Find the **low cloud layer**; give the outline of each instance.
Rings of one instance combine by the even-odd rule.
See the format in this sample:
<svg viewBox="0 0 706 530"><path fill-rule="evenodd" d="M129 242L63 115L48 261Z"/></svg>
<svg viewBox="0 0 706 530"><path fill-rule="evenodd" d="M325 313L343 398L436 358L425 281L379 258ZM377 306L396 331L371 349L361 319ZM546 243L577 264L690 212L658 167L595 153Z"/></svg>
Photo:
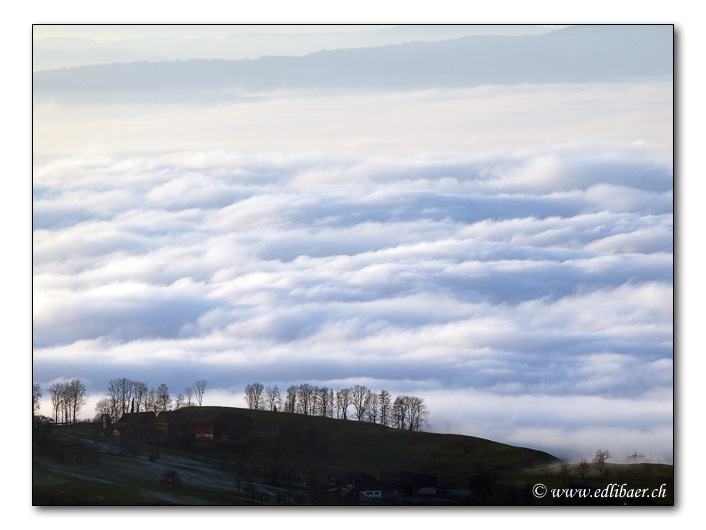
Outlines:
<svg viewBox="0 0 706 530"><path fill-rule="evenodd" d="M85 107L37 107L33 204L34 378L45 385L59 378L85 377L95 398L111 378L123 377L168 384L175 394L198 377L211 381L206 403L243 405L240 393L248 382L285 385L300 382L341 386L362 383L373 388L424 396L431 410L431 430L465 433L545 449L561 456L588 456L600 444L618 455L638 451L657 461L672 459L673 259L673 196L671 130L659 127L672 119L669 85L523 87L374 95L268 94L262 102L202 111L192 107L157 106L140 119L138 107L108 108L92 145ZM493 109L521 110L528 122L493 119ZM428 151L419 149L432 116L440 123ZM363 124L380 107L390 103L380 129ZM58 134L60 119L70 116L68 135ZM134 136L155 138L139 151ZM338 103L340 123L325 116ZM482 139L477 117L489 125ZM410 115L419 121L409 131Z"/></svg>

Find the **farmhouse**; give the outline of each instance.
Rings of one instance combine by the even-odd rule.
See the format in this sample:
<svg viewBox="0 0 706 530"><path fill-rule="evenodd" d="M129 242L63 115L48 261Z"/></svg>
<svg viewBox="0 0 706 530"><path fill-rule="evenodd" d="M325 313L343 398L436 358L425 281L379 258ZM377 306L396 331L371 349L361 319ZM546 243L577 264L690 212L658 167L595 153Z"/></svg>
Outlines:
<svg viewBox="0 0 706 530"><path fill-rule="evenodd" d="M197 439L225 441L242 436L249 430L252 420L245 415L219 407L187 407L173 411L168 411L160 413L155 423L155 431L162 437L176 438L193 437Z"/></svg>
<svg viewBox="0 0 706 530"><path fill-rule="evenodd" d="M393 496L404 495L404 496L415 495L436 495L438 491L437 482L437 477L432 475L403 470L394 470L384 474L382 482L382 489L385 494Z"/></svg>
<svg viewBox="0 0 706 530"><path fill-rule="evenodd" d="M338 493L342 498L379 499L382 497L381 483L371 475L366 473L352 472L334 474L329 476L329 491Z"/></svg>
<svg viewBox="0 0 706 530"><path fill-rule="evenodd" d="M117 436L129 438L141 438L153 434L154 425L157 418L154 412L150 411L148 412L126 413L117 421L113 427L113 434Z"/></svg>

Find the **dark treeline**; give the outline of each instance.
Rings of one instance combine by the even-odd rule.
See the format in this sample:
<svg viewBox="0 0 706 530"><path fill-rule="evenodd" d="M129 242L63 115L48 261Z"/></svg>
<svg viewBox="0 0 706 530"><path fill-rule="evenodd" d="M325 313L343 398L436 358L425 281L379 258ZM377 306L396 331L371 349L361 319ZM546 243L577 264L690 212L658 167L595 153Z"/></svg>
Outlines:
<svg viewBox="0 0 706 530"><path fill-rule="evenodd" d="M362 385L339 389L304 384L292 385L282 394L276 385L266 387L257 381L245 387L245 399L249 409L280 411L347 420L352 419L374 423L395 428L419 431L426 425L429 412L422 398L407 395L394 397L386 389L376 393ZM113 422L117 422L124 414L151 411L157 414L190 406L201 406L208 382L200 379L179 394L172 396L166 384L162 383L157 388L149 387L147 383L126 378L109 380L106 397L98 401L95 407L95 419L99 420L106 415ZM85 384L78 378L65 383L53 383L49 389L52 405L52 420L57 423L75 423L77 414L87 402L87 392ZM42 393L39 384L33 384L33 415L37 414Z"/></svg>
<svg viewBox="0 0 706 530"><path fill-rule="evenodd" d="M335 389L307 384L293 385L287 388L286 395L282 395L277 385L264 387L259 381L246 386L244 397L249 409L280 411L340 419L353 419L375 423L390 427L419 431L426 423L429 412L422 398L411 396L398 396L393 400L391 394L385 390L376 393L362 385L356 385L350 388Z"/></svg>
<svg viewBox="0 0 706 530"><path fill-rule="evenodd" d="M158 388L149 387L145 382L133 381L127 378L112 379L108 386L106 398L100 400L95 407L96 419L107 416L114 422L118 421L123 414L131 412L144 412L151 411L156 413L178 409L188 406L202 405L204 393L208 383L204 380L197 381L191 386L186 387L185 391L172 397L166 384L160 384Z"/></svg>

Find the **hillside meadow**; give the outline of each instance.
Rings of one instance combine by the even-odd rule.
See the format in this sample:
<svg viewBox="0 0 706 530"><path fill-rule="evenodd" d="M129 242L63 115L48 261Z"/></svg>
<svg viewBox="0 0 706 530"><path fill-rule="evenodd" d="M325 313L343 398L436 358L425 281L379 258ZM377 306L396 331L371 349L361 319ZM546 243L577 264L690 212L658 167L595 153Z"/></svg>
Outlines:
<svg viewBox="0 0 706 530"><path fill-rule="evenodd" d="M538 482L555 489L578 483L600 487L605 482L626 483L630 487L654 488L666 483L667 498L655 500L655 504L673 504L673 466L653 464L609 464L609 476L603 481L592 465L584 478L580 478L574 466L569 466L568 474L561 472L559 459L547 453L469 436L398 430L371 423L266 411L217 407L205 407L194 410L193 415L222 409L239 413L253 419L247 434L227 443L166 440L126 440L105 432L100 423L80 423L62 427L47 425L35 429L33 440L33 505L162 505L245 505L414 504L449 505L555 505L553 499L533 497L531 487ZM329 488L329 476L351 471L378 476L395 468L434 475L438 480L438 494L433 496L413 496L375 500L341 499Z"/></svg>

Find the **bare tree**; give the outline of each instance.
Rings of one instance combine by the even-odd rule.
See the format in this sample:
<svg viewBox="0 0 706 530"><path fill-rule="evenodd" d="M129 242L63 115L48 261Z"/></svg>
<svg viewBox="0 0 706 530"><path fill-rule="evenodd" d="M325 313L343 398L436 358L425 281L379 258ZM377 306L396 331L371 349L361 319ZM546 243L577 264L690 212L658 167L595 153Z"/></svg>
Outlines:
<svg viewBox="0 0 706 530"><path fill-rule="evenodd" d="M333 418L334 414L335 404L335 394L334 389L329 389L329 393L327 397L327 403L328 401L327 410L327 417L332 418Z"/></svg>
<svg viewBox="0 0 706 530"><path fill-rule="evenodd" d="M108 394L115 404L117 409L116 414L116 419L118 419L129 410L135 390L135 383L127 378L120 378L109 381Z"/></svg>
<svg viewBox="0 0 706 530"><path fill-rule="evenodd" d="M379 399L377 393L369 392L367 396L365 406L367 414L367 420L373 423L377 423L378 419Z"/></svg>
<svg viewBox="0 0 706 530"><path fill-rule="evenodd" d="M328 416L330 412L329 407L329 389L326 387L321 387L316 389L316 406L317 414L324 417Z"/></svg>
<svg viewBox="0 0 706 530"><path fill-rule="evenodd" d="M184 394L178 394L175 399L174 403L175 403L174 407L176 411L177 410L182 408L185 406L186 400Z"/></svg>
<svg viewBox="0 0 706 530"><path fill-rule="evenodd" d="M87 399L87 390L85 384L79 379L74 379L65 385L66 399L73 422L76 422L76 415L86 403Z"/></svg>
<svg viewBox="0 0 706 530"><path fill-rule="evenodd" d="M63 402L64 396L64 387L63 383L56 382L51 385L49 389L52 405L52 409L54 413L55 423L59 423L59 412L61 408Z"/></svg>
<svg viewBox="0 0 706 530"><path fill-rule="evenodd" d="M103 398L96 403L95 410L95 420L101 420L105 414L112 419L112 410L113 408L110 402L110 398Z"/></svg>
<svg viewBox="0 0 706 530"><path fill-rule="evenodd" d="M42 396L41 387L39 384L33 383L32 388L32 405L33 403L32 413L33 417L36 415L40 408L40 399Z"/></svg>
<svg viewBox="0 0 706 530"><path fill-rule="evenodd" d="M392 407L392 418L393 426L399 429L405 429L407 422L408 415L407 408L407 402L403 396L398 396L395 400Z"/></svg>
<svg viewBox="0 0 706 530"><path fill-rule="evenodd" d="M186 387L184 394L186 402L186 406L190 408L193 404L192 400L194 396L194 392L193 387L188 386L190 387Z"/></svg>
<svg viewBox="0 0 706 530"><path fill-rule="evenodd" d="M248 384L245 388L245 393L244 397L247 404L248 408L256 410L262 409L264 405L263 396L264 390L264 386L258 382L254 382L256 383Z"/></svg>
<svg viewBox="0 0 706 530"><path fill-rule="evenodd" d="M312 385L308 384L300 384L297 391L298 399L299 412L303 414L308 415L312 414L313 410L312 410L314 402L315 389Z"/></svg>
<svg viewBox="0 0 706 530"><path fill-rule="evenodd" d="M52 402L52 407L54 414L56 424L60 420L64 423L69 423L75 420L75 414L85 402L85 388L79 379L66 383L54 382L49 389Z"/></svg>
<svg viewBox="0 0 706 530"><path fill-rule="evenodd" d="M195 382L193 386L196 399L198 406L202 406L203 398L208 382L202 379Z"/></svg>
<svg viewBox="0 0 706 530"><path fill-rule="evenodd" d="M129 410L129 406L131 402L133 396L134 388L134 382L127 378L121 378L115 381L118 389L119 401L121 408L121 414L125 414Z"/></svg>
<svg viewBox="0 0 706 530"><path fill-rule="evenodd" d="M401 429L420 431L426 425L429 412L424 402L423 398L412 396L398 396L395 400L392 407L391 422L391 426Z"/></svg>
<svg viewBox="0 0 706 530"><path fill-rule="evenodd" d="M644 454L636 452L632 453L626 457L626 462L632 464L638 463L642 462L645 458Z"/></svg>
<svg viewBox="0 0 706 530"><path fill-rule="evenodd" d="M148 387L146 383L137 381L133 383L134 387L134 398L136 406L136 412L140 412L142 408L143 409L147 410L146 404L148 393Z"/></svg>
<svg viewBox="0 0 706 530"><path fill-rule="evenodd" d="M319 399L326 404L321 415L325 417L333 417L334 411L335 395L332 388L325 388L325 393L323 392L321 393Z"/></svg>
<svg viewBox="0 0 706 530"><path fill-rule="evenodd" d="M593 462L595 463L602 481L609 475L608 469L607 460L612 458L610 451L599 448L596 452L594 458Z"/></svg>
<svg viewBox="0 0 706 530"><path fill-rule="evenodd" d="M364 419L366 412L365 406L367 397L370 392L368 388L362 385L355 385L351 390L351 398L355 411L357 420L361 421Z"/></svg>
<svg viewBox="0 0 706 530"><path fill-rule="evenodd" d="M381 390L379 397L380 417L380 423L386 426L390 426L391 422L391 412L392 406L391 397L390 393L385 390Z"/></svg>
<svg viewBox="0 0 706 530"><path fill-rule="evenodd" d="M285 412L295 412L296 408L298 389L297 385L291 385L287 390L287 395L285 401Z"/></svg>
<svg viewBox="0 0 706 530"><path fill-rule="evenodd" d="M337 391L336 395L337 401L337 418L347 419L347 410L351 403L351 391L348 387Z"/></svg>
<svg viewBox="0 0 706 530"><path fill-rule="evenodd" d="M111 417L114 423L119 419L122 413L121 394L120 386L118 378L113 380L109 381L107 392L108 398L110 401L112 408Z"/></svg>
<svg viewBox="0 0 706 530"><path fill-rule="evenodd" d="M407 403L408 427L409 430L419 431L426 425L429 412L422 398L411 396L404 396Z"/></svg>
<svg viewBox="0 0 706 530"><path fill-rule="evenodd" d="M144 402L146 411L151 411L155 413L159 412L157 400L157 395L154 388L150 388L148 392Z"/></svg>
<svg viewBox="0 0 706 530"><path fill-rule="evenodd" d="M266 405L269 411L276 411L281 409L281 398L279 389L277 385L272 386L274 387L268 386L265 390L265 395Z"/></svg>
<svg viewBox="0 0 706 530"><path fill-rule="evenodd" d="M61 390L62 395L61 402L61 407L62 423L70 423L70 418L71 404L69 395L68 390L68 383L63 383Z"/></svg>
<svg viewBox="0 0 706 530"><path fill-rule="evenodd" d="M164 412L170 410L171 406L172 400L169 394L168 388L166 384L162 383L158 388L156 392L156 407L159 412Z"/></svg>
<svg viewBox="0 0 706 530"><path fill-rule="evenodd" d="M72 397L70 391L69 382L63 383L63 387L62 414L64 423L71 423L71 416L73 408L73 402Z"/></svg>
<svg viewBox="0 0 706 530"><path fill-rule="evenodd" d="M319 397L320 387L313 385L309 385L311 392L308 411L309 415L320 415L319 407L320 403L319 402Z"/></svg>

